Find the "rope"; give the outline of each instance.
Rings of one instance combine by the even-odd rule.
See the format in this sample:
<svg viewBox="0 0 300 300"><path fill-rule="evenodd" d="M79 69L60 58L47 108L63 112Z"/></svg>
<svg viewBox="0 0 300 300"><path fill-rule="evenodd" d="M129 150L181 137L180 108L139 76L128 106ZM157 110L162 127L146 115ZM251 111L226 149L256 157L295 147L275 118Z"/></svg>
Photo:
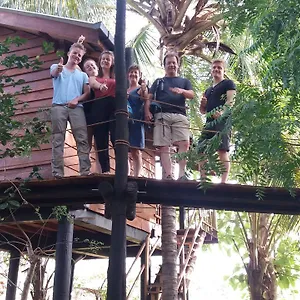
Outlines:
<svg viewBox="0 0 300 300"><path fill-rule="evenodd" d="M115 143L115 145L124 145L129 146L129 142L125 140L117 140L116 138Z"/></svg>
<svg viewBox="0 0 300 300"><path fill-rule="evenodd" d="M216 133L221 131L219 131L204 129L195 128L188 126L172 125L173 127L180 128L187 128L190 130L205 132L209 132ZM182 109L187 107L181 106L157 100L158 99L154 99L150 101L161 104ZM89 127L97 126L103 124L104 124L116 121L113 119L111 120L107 120L87 125ZM153 125L156 123L143 120L132 118L127 118L130 120L139 122L143 123L147 125ZM130 146L128 141L122 140L115 140L115 144ZM108 151L114 147L109 147L105 149L90 151L89 154L93 154L98 153L104 151ZM99 97L101 98L92 99L82 102L82 104L98 101L107 97ZM128 110L116 110L115 115L122 114L128 115ZM50 159L34 162L36 164L48 163ZM131 97L135 97L144 100L149 100L147 97L131 95ZM62 157L64 158L70 158L78 156L76 154L72 155L68 155ZM76 146L68 146L63 149L73 148L71 149L77 150ZM20 110L33 109L29 107L23 108L17 108L16 111ZM52 105L50 106L44 106L40 109L51 109ZM151 151L157 151L154 149L145 148L142 150ZM60 133L64 133L65 131L56 131L51 133L53 134ZM73 128L73 131L79 128L86 127L86 126L80 126ZM25 165L22 163L20 164L14 165L14 167L21 166ZM71 132L72 128L67 128L66 131ZM174 150L169 152L165 152L170 154L174 154ZM132 148L139 149L138 147L130 147ZM5 168L0 171L6 170L8 168ZM162 124L164 126L168 126L163 124ZM21 103L18 104L21 105Z"/></svg>

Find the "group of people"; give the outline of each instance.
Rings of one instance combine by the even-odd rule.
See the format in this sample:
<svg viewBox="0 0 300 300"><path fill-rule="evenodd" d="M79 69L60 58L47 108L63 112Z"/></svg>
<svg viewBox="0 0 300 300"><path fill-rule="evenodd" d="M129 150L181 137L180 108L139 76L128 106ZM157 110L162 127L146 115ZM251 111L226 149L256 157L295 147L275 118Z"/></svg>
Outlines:
<svg viewBox="0 0 300 300"><path fill-rule="evenodd" d="M114 56L112 51L103 51L100 55L98 63L92 59L83 60L82 71L79 66L86 52L82 39L72 45L69 50L67 63L63 65L63 59L50 67L54 91L51 111L52 131L52 175L58 179L64 177L64 163L63 159L65 135L68 121L70 122L72 132L76 143L81 175L89 175L91 166L90 155L93 137L101 173L109 173L110 169L109 148L109 139L114 146L115 138L115 114L116 106L115 87ZM190 133L189 122L186 112L186 100L195 98L194 92L190 81L178 75L180 61L177 53L167 53L163 61L165 72L165 77L156 79L150 88L141 79L141 71L138 65L131 65L127 71L129 86L127 91L130 116L128 124L130 151L133 164L134 176L140 176L142 169L142 151L145 146L145 133L144 124L154 122L153 144L159 151L165 179L172 179L172 158L171 147L175 147L178 154L188 151L190 144ZM233 105L235 92L235 84L230 80L224 79L225 64L223 60L214 60L212 66L213 86L206 90L201 100L200 111L203 115L210 112L217 108L222 108L207 118L207 124L212 120L219 118L224 112L226 108ZM230 166L229 157L229 144L230 134L223 134L221 144L218 151L220 159L224 164L225 168L221 181L226 182ZM202 134L201 139L209 139L222 130L223 122L218 122ZM179 179L185 179L185 173L186 161L182 158L179 162ZM201 172L203 179L205 174Z"/></svg>

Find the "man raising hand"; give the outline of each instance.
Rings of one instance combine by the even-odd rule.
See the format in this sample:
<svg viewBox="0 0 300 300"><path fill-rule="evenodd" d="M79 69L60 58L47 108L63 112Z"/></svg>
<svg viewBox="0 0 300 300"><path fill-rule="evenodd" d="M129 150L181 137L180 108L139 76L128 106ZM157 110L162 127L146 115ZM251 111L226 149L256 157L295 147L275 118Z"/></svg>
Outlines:
<svg viewBox="0 0 300 300"><path fill-rule="evenodd" d="M91 167L89 156L89 148L87 134L87 129L85 117L81 102L89 98L89 90L87 74L78 70L78 65L81 61L86 51L84 47L81 43L76 43L71 46L67 55L68 59L67 63L63 65L63 58L60 59L58 64L53 64L50 68L50 73L52 77L53 85L53 96L51 112L52 132L52 173L54 177L58 179L64 177L64 160L63 162L65 134L68 120L70 123L72 131L77 147L77 154L79 159L80 175L88 175Z"/></svg>

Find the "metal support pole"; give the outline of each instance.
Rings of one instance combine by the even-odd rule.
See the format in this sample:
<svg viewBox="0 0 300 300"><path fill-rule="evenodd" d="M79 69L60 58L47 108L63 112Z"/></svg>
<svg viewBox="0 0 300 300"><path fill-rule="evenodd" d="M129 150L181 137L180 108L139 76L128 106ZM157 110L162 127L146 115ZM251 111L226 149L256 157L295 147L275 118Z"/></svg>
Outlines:
<svg viewBox="0 0 300 300"><path fill-rule="evenodd" d="M128 69L133 63L133 48L129 47L126 47L125 52L125 58L126 68L126 72L127 74Z"/></svg>
<svg viewBox="0 0 300 300"><path fill-rule="evenodd" d="M18 275L20 258L20 252L16 250L12 250L10 253L9 265L8 278L7 283L6 298L4 299L9 300L15 300L16 298L16 292Z"/></svg>
<svg viewBox="0 0 300 300"><path fill-rule="evenodd" d="M124 197L127 184L128 162L128 125L127 102L127 81L125 61L125 26L126 4L126 0L117 0L116 30L115 39L115 59L116 79L116 137L115 146L116 170L114 187L115 189L115 197L112 202L112 229L110 255L108 274L108 279L107 300L126 300L126 270L125 266L126 260L126 203Z"/></svg>
<svg viewBox="0 0 300 300"><path fill-rule="evenodd" d="M185 229L185 207L181 206L180 205L179 212L179 221L180 229Z"/></svg>
<svg viewBox="0 0 300 300"><path fill-rule="evenodd" d="M73 235L74 225L72 221L70 216L63 216L58 225L57 239L56 248L55 275L54 280L54 289L53 300L69 300L70 298L71 269L72 253Z"/></svg>

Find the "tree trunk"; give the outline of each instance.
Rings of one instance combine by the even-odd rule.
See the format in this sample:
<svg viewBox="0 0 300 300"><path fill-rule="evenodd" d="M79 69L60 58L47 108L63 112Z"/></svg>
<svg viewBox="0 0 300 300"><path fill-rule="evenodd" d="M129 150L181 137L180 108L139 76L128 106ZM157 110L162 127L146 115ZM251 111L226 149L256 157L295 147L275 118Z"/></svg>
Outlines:
<svg viewBox="0 0 300 300"><path fill-rule="evenodd" d="M250 243L249 247L250 249L249 257L250 259L247 270L248 276L248 283L250 295L251 300L277 300L277 283L273 261L271 255L270 249L268 249L270 234L268 231L269 223L271 219L269 214L259 214L258 225L256 229L256 236L252 235L252 242L254 239L257 243Z"/></svg>
<svg viewBox="0 0 300 300"><path fill-rule="evenodd" d="M177 241L176 218L176 211L175 207L162 206L162 300L177 300L178 298L177 281L178 283L177 264Z"/></svg>
<svg viewBox="0 0 300 300"><path fill-rule="evenodd" d="M272 259L268 257L259 263L258 270L248 270L248 280L250 296L250 300L277 300L277 283L274 266L272 262L267 262L267 260ZM267 264L266 271L262 274L263 269L265 264Z"/></svg>
<svg viewBox="0 0 300 300"><path fill-rule="evenodd" d="M32 299L35 300L45 300L42 295L42 290L43 284L41 276L41 258L39 258L36 265L32 281L33 288L32 295Z"/></svg>
<svg viewBox="0 0 300 300"><path fill-rule="evenodd" d="M31 284L34 273L35 268L38 260L36 256L34 255L32 255L29 260L30 265L28 270L27 273L24 284L23 290L21 296L21 300L27 300L30 288L30 284Z"/></svg>

